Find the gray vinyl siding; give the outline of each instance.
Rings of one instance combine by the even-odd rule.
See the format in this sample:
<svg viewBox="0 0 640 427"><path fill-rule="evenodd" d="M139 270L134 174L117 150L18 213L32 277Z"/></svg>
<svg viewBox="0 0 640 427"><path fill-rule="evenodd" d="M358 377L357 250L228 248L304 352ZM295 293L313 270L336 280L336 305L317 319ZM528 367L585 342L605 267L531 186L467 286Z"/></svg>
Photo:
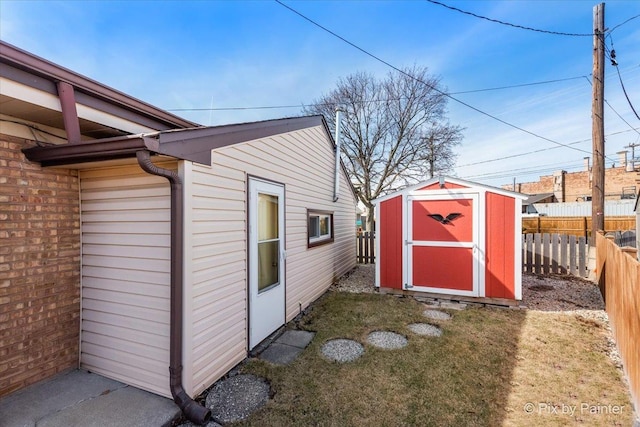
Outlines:
<svg viewBox="0 0 640 427"><path fill-rule="evenodd" d="M86 369L161 395L170 396L168 372L169 359L170 277L170 187L166 179L144 173L138 166L86 170L81 171L82 291L81 366Z"/></svg>
<svg viewBox="0 0 640 427"><path fill-rule="evenodd" d="M184 348L189 358L187 389L196 395L246 357L247 341L247 195L247 176L255 176L285 185L286 259L286 321L290 320L326 291L333 281L355 266L355 200L346 177L341 169L339 201L333 203L334 151L321 126L221 148L213 152L211 168L195 164L184 165L190 184L185 221L189 222L191 228L184 253L190 254L192 267L186 278L189 298L186 323L193 326L186 333L191 335L191 348ZM307 209L330 211L334 212L334 243L307 249Z"/></svg>

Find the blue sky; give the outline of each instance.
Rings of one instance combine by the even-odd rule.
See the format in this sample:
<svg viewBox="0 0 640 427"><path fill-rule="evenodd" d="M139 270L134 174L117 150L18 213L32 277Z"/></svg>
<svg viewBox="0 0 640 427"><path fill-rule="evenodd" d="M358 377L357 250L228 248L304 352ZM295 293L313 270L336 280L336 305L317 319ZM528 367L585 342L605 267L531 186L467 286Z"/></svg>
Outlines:
<svg viewBox="0 0 640 427"><path fill-rule="evenodd" d="M204 125L212 125L300 115L300 106L332 90L338 78L361 70L383 77L390 68L301 18L275 1L61 1L0 1L0 37L7 42L157 106ZM591 104L592 38L551 35L501 25L465 15L425 1L283 1L287 5L362 48L398 67L426 65L451 93L553 80L558 82L507 89L452 95L460 100L505 121L562 144L570 144L579 150L565 148L505 125L456 102L449 101L449 121L465 128L455 172L457 176L493 185L530 181L555 170L580 171L584 156L591 152ZM593 1L443 1L448 4L470 12L519 25L566 33L592 33ZM616 153L630 143L640 143L640 123L624 98L615 69L606 62L605 98L627 123L605 105L607 166L618 159ZM615 48L623 81L636 110L640 113L640 17L616 28L606 42ZM611 28L640 13L639 1L608 1L605 8L606 26ZM291 108L195 111L176 110L295 105Z"/></svg>

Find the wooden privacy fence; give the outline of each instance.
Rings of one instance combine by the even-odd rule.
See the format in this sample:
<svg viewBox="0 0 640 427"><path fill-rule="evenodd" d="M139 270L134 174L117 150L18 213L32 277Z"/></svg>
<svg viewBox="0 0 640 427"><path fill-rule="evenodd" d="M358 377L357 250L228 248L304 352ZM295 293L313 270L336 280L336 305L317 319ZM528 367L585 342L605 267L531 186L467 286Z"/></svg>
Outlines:
<svg viewBox="0 0 640 427"><path fill-rule="evenodd" d="M356 246L357 262L363 264L371 264L375 263L375 232L362 232L357 234L356 239Z"/></svg>
<svg viewBox="0 0 640 427"><path fill-rule="evenodd" d="M633 254L626 253L612 241L599 234L596 237L596 276L605 302L605 306L629 384L635 408L640 408L640 356L640 262L636 261Z"/></svg>
<svg viewBox="0 0 640 427"><path fill-rule="evenodd" d="M548 234L535 233L522 235L523 243L523 271L538 274L547 274L551 273L560 274L569 274L581 277L587 277L588 273L587 269L588 253L587 240L583 237L577 237L572 235Z"/></svg>
<svg viewBox="0 0 640 427"><path fill-rule="evenodd" d="M553 233L571 235L581 237L589 238L591 231L591 217L554 217L543 216L539 217L530 217L522 218L522 234L537 233ZM611 232L621 230L631 230L635 229L635 216L625 216L621 217L605 217L605 222L604 227L606 232Z"/></svg>

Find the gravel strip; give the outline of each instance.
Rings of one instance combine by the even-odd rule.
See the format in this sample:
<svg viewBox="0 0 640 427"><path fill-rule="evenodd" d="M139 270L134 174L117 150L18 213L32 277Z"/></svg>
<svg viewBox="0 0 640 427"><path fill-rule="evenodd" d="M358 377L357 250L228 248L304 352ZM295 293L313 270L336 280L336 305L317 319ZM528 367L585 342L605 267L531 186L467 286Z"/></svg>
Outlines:
<svg viewBox="0 0 640 427"><path fill-rule="evenodd" d="M379 348L388 349L399 349L407 346L408 342L407 338L404 336L394 332L384 331L374 331L369 334L367 338L367 342L372 345Z"/></svg>
<svg viewBox="0 0 640 427"><path fill-rule="evenodd" d="M451 315L445 312L437 310L428 309L423 312L423 316L430 318L430 319L441 320L447 320L451 319Z"/></svg>
<svg viewBox="0 0 640 427"><path fill-rule="evenodd" d="M341 277L339 281L331 286L330 290L339 292L360 293L373 293L377 292L377 288L375 286L375 264L360 264L355 269Z"/></svg>
<svg viewBox="0 0 640 427"><path fill-rule="evenodd" d="M267 403L270 391L270 387L265 380L254 375L238 375L226 379L216 384L209 393L206 398L206 405L211 411L213 419L222 424L239 421L246 418Z"/></svg>
<svg viewBox="0 0 640 427"><path fill-rule="evenodd" d="M442 330L436 326L430 324L422 323L415 323L407 326L413 332L419 335L434 336L438 337L442 335Z"/></svg>
<svg viewBox="0 0 640 427"><path fill-rule="evenodd" d="M351 362L361 357L364 352L364 346L356 341L348 339L335 339L328 341L322 346L321 351L326 358L341 363Z"/></svg>

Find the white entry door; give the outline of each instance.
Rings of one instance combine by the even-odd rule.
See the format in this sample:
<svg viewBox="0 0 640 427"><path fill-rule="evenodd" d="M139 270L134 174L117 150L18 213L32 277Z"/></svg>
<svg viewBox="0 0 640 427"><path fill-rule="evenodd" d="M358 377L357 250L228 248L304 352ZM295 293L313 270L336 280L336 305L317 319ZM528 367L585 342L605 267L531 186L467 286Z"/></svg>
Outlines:
<svg viewBox="0 0 640 427"><path fill-rule="evenodd" d="M273 332L285 323L285 272L284 265L285 257L284 234L284 186L250 177L249 186L249 321L249 348L252 349Z"/></svg>

